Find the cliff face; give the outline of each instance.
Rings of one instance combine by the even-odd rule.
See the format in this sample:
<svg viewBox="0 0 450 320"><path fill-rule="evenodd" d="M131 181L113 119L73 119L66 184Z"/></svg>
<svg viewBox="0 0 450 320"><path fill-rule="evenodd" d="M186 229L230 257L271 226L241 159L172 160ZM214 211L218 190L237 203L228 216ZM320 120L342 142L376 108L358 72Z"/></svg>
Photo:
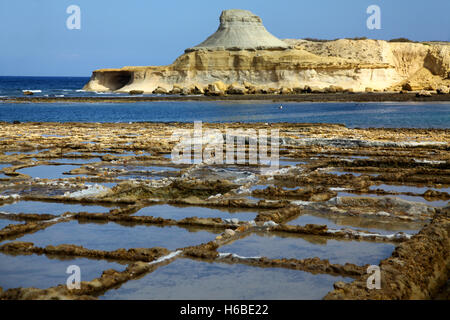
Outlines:
<svg viewBox="0 0 450 320"><path fill-rule="evenodd" d="M378 40L349 40L345 39L323 42L289 39L282 41L267 32L259 18L247 11L239 10L231 10L222 12L219 30L198 46L190 48L171 65L155 67L126 67L119 69L103 69L94 71L91 79L84 89L91 91L111 91L126 92L137 90L149 93L202 93L206 89L223 92L230 88L238 89L239 93L276 90L283 88L290 90L307 86L321 88L333 86L356 91L363 91L369 88L377 90L392 89L400 89L408 84L411 89L425 89L450 84L450 44L410 43L394 43Z"/></svg>

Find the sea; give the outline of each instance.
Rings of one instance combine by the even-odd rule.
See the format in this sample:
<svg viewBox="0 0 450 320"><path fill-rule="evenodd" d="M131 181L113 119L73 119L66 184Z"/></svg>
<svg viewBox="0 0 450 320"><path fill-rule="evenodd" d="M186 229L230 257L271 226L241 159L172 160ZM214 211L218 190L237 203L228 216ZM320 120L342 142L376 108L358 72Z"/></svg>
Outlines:
<svg viewBox="0 0 450 320"><path fill-rule="evenodd" d="M19 121L24 122L114 122L192 122L196 121L211 122L268 122L325 123L339 123L351 128L383 127L388 128L450 128L450 102L372 102L368 103L354 102L316 103L306 102L274 102L269 99L265 101L170 101L111 103L68 103L64 102L50 103L20 103L0 102L0 121L7 122ZM36 97L89 97L100 96L113 97L130 96L125 93L109 93L87 92L81 89L89 81L89 77L0 77L0 97L23 97L23 91L32 91Z"/></svg>

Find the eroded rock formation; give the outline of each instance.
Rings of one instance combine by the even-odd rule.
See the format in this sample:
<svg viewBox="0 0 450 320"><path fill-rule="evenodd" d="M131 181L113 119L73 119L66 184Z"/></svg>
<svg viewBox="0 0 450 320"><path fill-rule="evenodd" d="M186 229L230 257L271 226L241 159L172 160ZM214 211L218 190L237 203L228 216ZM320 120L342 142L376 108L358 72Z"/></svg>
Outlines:
<svg viewBox="0 0 450 320"><path fill-rule="evenodd" d="M450 43L398 43L379 40L354 40L342 39L331 41L313 41L289 39L283 40L278 39L266 30L259 17L246 10L227 10L222 12L219 29L199 45L186 49L184 54L177 58L173 64L167 66L125 67L118 69L102 69L94 71L90 80L83 89L90 91L105 91L186 94L208 94L215 95L228 94L277 93L295 93L317 91L364 91L369 92L375 90L436 90L446 93L450 84Z"/></svg>

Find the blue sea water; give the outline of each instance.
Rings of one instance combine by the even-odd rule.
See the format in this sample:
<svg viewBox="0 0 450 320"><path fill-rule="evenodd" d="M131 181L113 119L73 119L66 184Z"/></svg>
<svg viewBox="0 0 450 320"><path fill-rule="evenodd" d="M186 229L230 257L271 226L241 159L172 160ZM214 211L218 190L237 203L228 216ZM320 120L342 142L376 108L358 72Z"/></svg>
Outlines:
<svg viewBox="0 0 450 320"><path fill-rule="evenodd" d="M212 102L174 101L122 103L0 103L0 121L43 122L47 121L64 122L171 122L175 121L184 122L202 121L207 122L291 122L314 123L340 123L350 127L399 127L422 128L450 128L450 103L433 102L427 103L417 102L385 103L310 103L306 102L298 103L291 103L283 102L283 109L278 108L280 104L267 99L267 101L216 101ZM34 95L92 96L98 94L79 91L90 78L50 77L0 77L0 96L22 96L22 90L41 90Z"/></svg>
<svg viewBox="0 0 450 320"><path fill-rule="evenodd" d="M64 95L65 96L74 96L91 95L93 94L81 91L82 87L89 81L89 77L24 77L2 76L0 78L0 97L23 97L23 91L32 91L35 96L47 96L52 97Z"/></svg>

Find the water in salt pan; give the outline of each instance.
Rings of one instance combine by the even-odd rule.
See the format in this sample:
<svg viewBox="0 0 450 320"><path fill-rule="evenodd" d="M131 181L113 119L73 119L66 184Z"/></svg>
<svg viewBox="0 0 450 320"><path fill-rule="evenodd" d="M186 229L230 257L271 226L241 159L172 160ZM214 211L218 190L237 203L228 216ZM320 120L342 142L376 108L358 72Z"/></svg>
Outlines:
<svg viewBox="0 0 450 320"><path fill-rule="evenodd" d="M79 223L76 221L71 221L56 224L32 234L28 234L17 241L33 242L36 246L44 247L48 245L71 244L80 245L86 248L90 249L111 251L118 249L163 247L172 250L183 247L197 245L214 240L217 234L207 231L191 231L187 229L174 226L167 226L163 227L147 225L139 225L129 226L113 223Z"/></svg>
<svg viewBox="0 0 450 320"><path fill-rule="evenodd" d="M85 183L86 186L89 186L100 185L107 188L112 188L118 184L115 182L93 182L91 183Z"/></svg>
<svg viewBox="0 0 450 320"><path fill-rule="evenodd" d="M66 136L55 134L42 134L41 136L46 138L50 138L54 137L57 138L61 138L66 137Z"/></svg>
<svg viewBox="0 0 450 320"><path fill-rule="evenodd" d="M140 209L135 215L140 216L148 216L159 217L167 219L181 220L187 217L210 218L214 218L229 219L236 218L242 221L250 221L255 219L257 212L253 211L246 211L242 210L236 211L231 211L207 208L205 207L183 207L167 205L155 205Z"/></svg>
<svg viewBox="0 0 450 320"><path fill-rule="evenodd" d="M307 164L307 162L284 157L281 157L279 160L279 166L283 167L286 166L295 166L300 165Z"/></svg>
<svg viewBox="0 0 450 320"><path fill-rule="evenodd" d="M350 156L349 156L345 158L354 159L368 159L371 157L367 156L363 156L354 155Z"/></svg>
<svg viewBox="0 0 450 320"><path fill-rule="evenodd" d="M198 168L190 172L190 176L197 178L203 179L214 180L227 180L240 183L244 183L254 181L256 180L255 174L259 174L261 170L260 167L254 166L247 166L241 165L232 166L212 165Z"/></svg>
<svg viewBox="0 0 450 320"><path fill-rule="evenodd" d="M14 225L22 223L25 223L23 222L13 220L5 219L0 218L0 230L4 228L9 225Z"/></svg>
<svg viewBox="0 0 450 320"><path fill-rule="evenodd" d="M32 214L30 213L39 214L49 214L58 215L62 214L66 212L71 212L75 213L78 212L101 213L106 213L117 206L108 206L88 205L76 204L72 203L52 202L30 201L21 200L11 204L6 204L0 207L0 212L15 213L13 214L21 213Z"/></svg>
<svg viewBox="0 0 450 320"><path fill-rule="evenodd" d="M356 176L360 176L364 174L365 175L373 176L377 176L380 174L368 173L361 173L345 171L330 171L326 173L333 174L339 176L346 174L350 174Z"/></svg>
<svg viewBox="0 0 450 320"><path fill-rule="evenodd" d="M172 175L181 169L167 166L159 166L155 165L145 166L129 165L125 166L115 165L109 165L104 168L119 170L125 169L126 171L122 172L120 171L116 173L118 179L126 180L131 179L160 179L167 175Z"/></svg>
<svg viewBox="0 0 450 320"><path fill-rule="evenodd" d="M85 164L97 162L101 161L97 158L60 158L56 159L52 159L47 161L60 164ZM45 159L41 159L44 160L45 162Z"/></svg>
<svg viewBox="0 0 450 320"><path fill-rule="evenodd" d="M150 156L151 154L147 152L139 153L132 151L130 151L128 152L119 153L115 152L92 152L89 154L100 156L109 155L123 157L130 157L146 156ZM80 154L82 153L77 153Z"/></svg>
<svg viewBox="0 0 450 320"><path fill-rule="evenodd" d="M384 259L390 256L395 247L392 243L379 243L363 241L353 241L329 239L317 236L310 236L281 233L254 233L244 238L219 248L218 251L224 253L233 253L238 255L247 257L262 256L273 259L286 258L293 258L300 259L316 257L323 259L327 259L332 263L344 264L347 262L359 265L372 264L378 264L380 260Z"/></svg>
<svg viewBox="0 0 450 320"><path fill-rule="evenodd" d="M445 192L450 193L450 188L446 188L424 187L420 187L404 185L392 185L383 184L379 185L374 185L369 188L371 190L381 189L388 192L409 192L413 193L422 194L428 190L432 190L441 192Z"/></svg>
<svg viewBox="0 0 450 320"><path fill-rule="evenodd" d="M431 206L438 207L444 207L448 205L449 201L445 200L441 200L429 201L424 198L420 196L411 196L405 195L399 194L401 195L395 195L395 197L405 200L410 201L417 202L421 202Z"/></svg>
<svg viewBox="0 0 450 320"><path fill-rule="evenodd" d="M80 167L76 165L38 165L40 166L28 167L16 171L28 175L32 178L51 179L61 179L65 178L76 177L74 175L70 175L62 174L72 170ZM78 177L81 175L77 175Z"/></svg>
<svg viewBox="0 0 450 320"><path fill-rule="evenodd" d="M423 223L418 223L398 222L388 221L384 222L379 219L372 219L365 217L354 217L350 216L342 217L321 217L309 214L303 214L298 217L288 222L287 225L296 225L303 226L307 224L327 225L328 229L338 229L349 228L383 234L393 234L399 232L403 232L409 234L414 234L420 231L423 226Z"/></svg>
<svg viewBox="0 0 450 320"><path fill-rule="evenodd" d="M420 196L410 196L401 194L399 195L391 195L391 196L372 194L359 194L344 192L338 192L338 197L376 197L374 198L380 197L384 197L397 198L413 202L420 202L426 204L430 206L439 207L443 207L447 205L449 202L445 200L441 200L429 201L424 198Z"/></svg>
<svg viewBox="0 0 450 320"><path fill-rule="evenodd" d="M164 166L158 166L154 165L152 166L133 166L127 167L128 170L139 171L147 171L154 172L154 171L158 172L163 171L178 171L181 169L172 167Z"/></svg>
<svg viewBox="0 0 450 320"><path fill-rule="evenodd" d="M214 263L183 259L178 259L165 266L162 266L138 280L129 281L117 289L111 289L99 298L111 300L116 299L138 299L142 300L151 299L183 299L187 298L195 300L222 299L320 299L333 289L333 283L337 281L349 282L354 279L322 274L314 275L303 271L275 268L261 268L237 264Z"/></svg>
<svg viewBox="0 0 450 320"><path fill-rule="evenodd" d="M94 279L100 277L103 271L109 269L114 269L118 271L123 271L127 266L104 260L93 260L84 258L66 259L49 258L43 255L19 255L17 256L0 253L0 286L5 290L12 288L25 287L33 287L43 289L62 284L65 284L69 275L65 272L70 265L76 265L80 267L81 273L81 281L89 281Z"/></svg>
<svg viewBox="0 0 450 320"><path fill-rule="evenodd" d="M37 154L46 151L50 150L48 149L40 149L42 150L25 151L12 151L4 152L5 155L22 154L26 155Z"/></svg>
<svg viewBox="0 0 450 320"><path fill-rule="evenodd" d="M11 166L10 164L0 164L0 174L0 178L8 178L8 176L7 176L3 173L1 171L5 168Z"/></svg>
<svg viewBox="0 0 450 320"><path fill-rule="evenodd" d="M263 190L269 187L270 186L274 186L272 185L267 185L255 184L257 185L252 185L249 189L250 191L259 190Z"/></svg>

